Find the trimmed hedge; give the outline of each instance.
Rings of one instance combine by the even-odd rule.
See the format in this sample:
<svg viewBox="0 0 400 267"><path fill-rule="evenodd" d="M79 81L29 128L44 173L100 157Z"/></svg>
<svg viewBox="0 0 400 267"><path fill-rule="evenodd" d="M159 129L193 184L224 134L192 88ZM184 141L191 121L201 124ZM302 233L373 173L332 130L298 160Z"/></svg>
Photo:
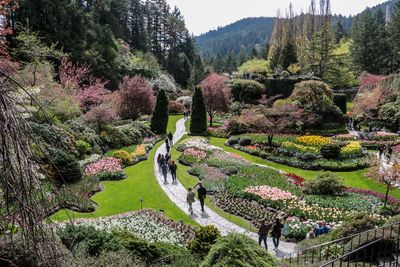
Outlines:
<svg viewBox="0 0 400 267"><path fill-rule="evenodd" d="M235 101L243 102L247 103L252 104L256 103L258 99L260 99L265 91L263 84L253 80L249 80L239 79L234 81L231 88L232 88L232 94Z"/></svg>

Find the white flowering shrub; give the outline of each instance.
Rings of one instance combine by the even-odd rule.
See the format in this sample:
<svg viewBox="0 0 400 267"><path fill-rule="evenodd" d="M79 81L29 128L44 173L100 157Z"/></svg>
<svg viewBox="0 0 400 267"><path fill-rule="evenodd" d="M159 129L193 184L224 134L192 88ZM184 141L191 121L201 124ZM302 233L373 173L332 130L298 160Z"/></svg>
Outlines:
<svg viewBox="0 0 400 267"><path fill-rule="evenodd" d="M87 158L83 160L80 160L79 162L79 166L80 164L81 168L85 168L88 165L97 161L101 159L102 156L98 154L93 154Z"/></svg>
<svg viewBox="0 0 400 267"><path fill-rule="evenodd" d="M174 80L172 76L166 74L162 74L157 77L157 78L150 81L150 82L154 89L158 90L159 89L163 89L169 92L175 93L177 90L177 88Z"/></svg>
<svg viewBox="0 0 400 267"><path fill-rule="evenodd" d="M190 138L183 141L179 144L178 149L179 151L183 151L188 148L196 148L199 150L201 150L209 152L215 151L217 150L222 151L222 148L217 147L209 144L207 139L202 137L192 137L194 138Z"/></svg>

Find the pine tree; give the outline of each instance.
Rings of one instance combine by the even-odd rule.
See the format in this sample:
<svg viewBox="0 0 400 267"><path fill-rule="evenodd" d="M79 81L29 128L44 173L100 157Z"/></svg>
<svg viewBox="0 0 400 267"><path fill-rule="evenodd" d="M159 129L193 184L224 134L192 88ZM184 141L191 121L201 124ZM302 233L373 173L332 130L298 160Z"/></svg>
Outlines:
<svg viewBox="0 0 400 267"><path fill-rule="evenodd" d="M288 42L284 47L280 55L279 61L282 68L286 70L290 65L298 62L296 53L295 48L295 47L292 42Z"/></svg>
<svg viewBox="0 0 400 267"><path fill-rule="evenodd" d="M168 120L169 116L168 109L168 98L165 90L163 89L162 89L158 91L155 108L154 108L151 120L151 124L150 126L152 131L156 134L165 134L167 130Z"/></svg>
<svg viewBox="0 0 400 267"><path fill-rule="evenodd" d="M194 60L193 65L191 70L190 81L190 85L194 87L193 88L201 82L204 78L206 73L204 67L202 60L200 56L197 56Z"/></svg>
<svg viewBox="0 0 400 267"><path fill-rule="evenodd" d="M400 1L398 1L393 12L389 26L389 39L391 46L392 53L391 60L392 58L391 67L391 71L394 71L400 68Z"/></svg>
<svg viewBox="0 0 400 267"><path fill-rule="evenodd" d="M336 43L339 43L341 39L345 37L345 31L343 26L341 20L339 20L336 25L335 31L335 35Z"/></svg>
<svg viewBox="0 0 400 267"><path fill-rule="evenodd" d="M207 132L207 116L205 103L203 95L202 90L200 87L196 87L193 97L192 101L191 122L190 127L190 131L192 135L205 135Z"/></svg>

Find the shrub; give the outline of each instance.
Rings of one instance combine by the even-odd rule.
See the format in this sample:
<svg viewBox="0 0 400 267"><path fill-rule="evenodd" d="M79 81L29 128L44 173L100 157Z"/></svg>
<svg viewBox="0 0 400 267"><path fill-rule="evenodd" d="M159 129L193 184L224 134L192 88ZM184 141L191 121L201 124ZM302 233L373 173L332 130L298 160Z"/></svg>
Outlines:
<svg viewBox="0 0 400 267"><path fill-rule="evenodd" d="M241 234L232 233L227 236L220 238L212 248L210 252L201 266L204 267L241 266L250 266L269 267L278 266L274 259L264 248L260 247L253 239Z"/></svg>
<svg viewBox="0 0 400 267"><path fill-rule="evenodd" d="M213 245L221 235L219 231L216 227L212 225L208 225L208 226L201 227L200 229L196 231L195 236L195 238L191 241L189 245L189 249L193 252L200 255L201 257L205 257L208 253Z"/></svg>
<svg viewBox="0 0 400 267"><path fill-rule="evenodd" d="M70 250L76 253L87 256L98 256L101 252L106 251L116 251L122 248L122 247L114 237L110 234L104 231L98 230L93 227L81 226L76 226L69 224L66 227L58 231L58 234L63 244Z"/></svg>
<svg viewBox="0 0 400 267"><path fill-rule="evenodd" d="M168 109L170 114L179 114L184 113L186 109L184 105L176 101L170 101L168 105Z"/></svg>
<svg viewBox="0 0 400 267"><path fill-rule="evenodd" d="M151 130L156 134L165 134L167 129L169 112L168 114L168 98L165 90L163 89L162 89L158 91L156 103L153 112L151 120Z"/></svg>
<svg viewBox="0 0 400 267"><path fill-rule="evenodd" d="M205 135L207 132L207 119L206 108L203 95L201 88L197 87L195 90L193 97L192 105L191 118L190 130L191 134L198 135Z"/></svg>
<svg viewBox="0 0 400 267"><path fill-rule="evenodd" d="M232 87L232 94L235 101L243 102L252 104L257 102L257 100L261 98L265 90L264 86L260 83L256 81L252 80L248 80L238 79L233 82Z"/></svg>
<svg viewBox="0 0 400 267"><path fill-rule="evenodd" d="M233 136L231 136L230 138L229 136L228 143L230 145L234 145L239 143L239 141L237 137Z"/></svg>
<svg viewBox="0 0 400 267"><path fill-rule="evenodd" d="M52 170L52 174L51 174L54 178L60 182L65 183L73 183L81 180L82 176L82 171L78 162L75 157L70 154L65 153L61 150L53 148L49 148L49 157L47 157L51 159L50 165Z"/></svg>
<svg viewBox="0 0 400 267"><path fill-rule="evenodd" d="M132 163L133 159L132 155L128 152L124 150L117 150L113 152L112 157L115 158L120 159L123 166L128 166Z"/></svg>
<svg viewBox="0 0 400 267"><path fill-rule="evenodd" d="M342 225L333 231L332 234L334 237L334 239L337 239L345 237L363 232L372 229L374 229L379 222L380 221L370 215L364 214L357 214L350 220L346 222Z"/></svg>
<svg viewBox="0 0 400 267"><path fill-rule="evenodd" d="M90 153L91 147L92 146L88 143L82 140L78 140L77 142L76 140L76 148L78 152L81 157L85 156L89 151Z"/></svg>
<svg viewBox="0 0 400 267"><path fill-rule="evenodd" d="M249 128L247 124L241 122L236 119L231 119L229 122L228 126L227 124L227 131L228 133L233 135L246 133L247 132Z"/></svg>
<svg viewBox="0 0 400 267"><path fill-rule="evenodd" d="M239 141L239 145L244 146L250 146L252 143L252 139L249 137L243 136L245 137L241 137Z"/></svg>
<svg viewBox="0 0 400 267"><path fill-rule="evenodd" d="M258 74L265 75L272 72L269 61L262 59L251 59L242 64L238 69L238 73L239 75L250 74Z"/></svg>
<svg viewBox="0 0 400 267"><path fill-rule="evenodd" d="M326 144L328 145L324 145L321 147L321 151L320 151L322 156L327 159L336 159L340 157L341 149L339 145L335 144Z"/></svg>
<svg viewBox="0 0 400 267"><path fill-rule="evenodd" d="M307 194L316 195L337 195L341 194L344 190L344 184L343 179L332 173L326 172L328 173L323 173L319 175L313 180L309 181L305 183L305 191Z"/></svg>
<svg viewBox="0 0 400 267"><path fill-rule="evenodd" d="M145 156L147 152L146 147L146 146L142 144L138 146L137 146L134 152L131 153L132 158L135 159L140 158Z"/></svg>
<svg viewBox="0 0 400 267"><path fill-rule="evenodd" d="M146 137L153 136L153 135L149 127L139 122L133 122L133 123L111 128L106 132L102 135L105 142L112 148L119 148L123 146L129 146L140 143Z"/></svg>
<svg viewBox="0 0 400 267"><path fill-rule="evenodd" d="M233 166L225 166L227 167L223 167L221 170L223 174L224 172L224 174L229 176L232 175L237 174L239 170L237 167Z"/></svg>

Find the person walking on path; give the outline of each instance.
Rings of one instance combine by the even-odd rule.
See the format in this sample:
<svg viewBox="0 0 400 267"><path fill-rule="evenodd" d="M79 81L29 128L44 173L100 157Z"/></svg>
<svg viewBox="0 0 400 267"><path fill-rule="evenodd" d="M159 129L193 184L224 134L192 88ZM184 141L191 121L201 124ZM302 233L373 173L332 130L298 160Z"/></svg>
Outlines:
<svg viewBox="0 0 400 267"><path fill-rule="evenodd" d="M166 139L165 137L165 142L167 154L170 152L170 145L168 137Z"/></svg>
<svg viewBox="0 0 400 267"><path fill-rule="evenodd" d="M280 221L280 220L281 219L277 218L274 225L273 225L271 234L273 239L274 247L275 247L274 250L278 250L279 242L280 236L281 238L282 229L284 226Z"/></svg>
<svg viewBox="0 0 400 267"><path fill-rule="evenodd" d="M204 214L204 203L207 193L207 191L205 187L204 188L201 182L199 182L195 187L199 186L198 191L197 189L198 194L198 198L200 202L201 208L201 210Z"/></svg>
<svg viewBox="0 0 400 267"><path fill-rule="evenodd" d="M175 183L177 180L176 174L177 170L177 166L174 161L172 161L170 167L169 167L171 174L172 178L172 182Z"/></svg>
<svg viewBox="0 0 400 267"><path fill-rule="evenodd" d="M164 161L162 164L161 168L163 176L164 176L164 183L167 184L168 182L167 183L168 168L167 163Z"/></svg>
<svg viewBox="0 0 400 267"><path fill-rule="evenodd" d="M189 207L189 211L190 215L193 215L193 209L192 205L195 201L195 194L192 190L192 188L188 188L188 191L186 199L187 202Z"/></svg>
<svg viewBox="0 0 400 267"><path fill-rule="evenodd" d="M159 169L161 166L161 160L162 154L158 154L157 158L157 162Z"/></svg>
<svg viewBox="0 0 400 267"><path fill-rule="evenodd" d="M268 252L267 239L267 238L269 230L269 225L265 223L264 219L261 223L258 233L259 237L259 244L261 247L261 243L264 242L264 245Z"/></svg>
<svg viewBox="0 0 400 267"><path fill-rule="evenodd" d="M169 143L172 148L173 145L173 136L172 132L169 132L168 135Z"/></svg>

